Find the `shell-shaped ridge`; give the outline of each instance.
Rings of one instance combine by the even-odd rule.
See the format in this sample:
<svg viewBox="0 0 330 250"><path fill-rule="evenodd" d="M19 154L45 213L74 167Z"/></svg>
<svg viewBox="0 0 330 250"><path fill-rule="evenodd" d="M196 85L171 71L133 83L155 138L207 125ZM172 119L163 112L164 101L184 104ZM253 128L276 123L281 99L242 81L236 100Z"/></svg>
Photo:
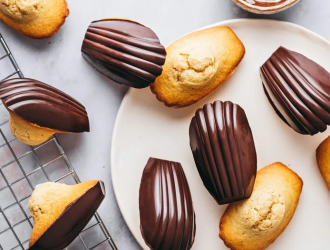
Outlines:
<svg viewBox="0 0 330 250"><path fill-rule="evenodd" d="M18 79L10 79L0 83L0 98L7 109L11 111L28 122L41 126L66 132L82 132L89 131L89 121L87 113L83 105L70 96L59 90L51 86L36 80L25 78L20 78Z"/></svg>
<svg viewBox="0 0 330 250"><path fill-rule="evenodd" d="M147 245L153 250L169 249L178 250L187 250L192 247L196 233L195 218L191 195L187 180L180 163L152 158L150 158L144 170L141 182L139 203L140 209L141 231L143 237Z"/></svg>
<svg viewBox="0 0 330 250"><path fill-rule="evenodd" d="M299 53L288 50L281 46L266 62L261 68L261 77L267 97L275 110L282 120L299 133L313 135L320 132L324 132L330 124L330 75L326 70L316 63Z"/></svg>
<svg viewBox="0 0 330 250"><path fill-rule="evenodd" d="M252 191L256 174L257 165L256 152L252 134L249 124L244 111L241 107L230 102L226 102L216 101L214 104L208 103L202 109L198 109L191 122L189 131L190 139L190 144L198 171L205 186L216 201L220 204L224 204L244 199L251 196Z"/></svg>
<svg viewBox="0 0 330 250"><path fill-rule="evenodd" d="M166 50L161 44L156 34L150 29L138 23L129 20L115 19L105 19L91 23L86 33L82 48L82 52L85 59L93 65L93 67L106 76L116 82L137 88L143 88L149 86L162 72L162 66L165 62L166 56Z"/></svg>

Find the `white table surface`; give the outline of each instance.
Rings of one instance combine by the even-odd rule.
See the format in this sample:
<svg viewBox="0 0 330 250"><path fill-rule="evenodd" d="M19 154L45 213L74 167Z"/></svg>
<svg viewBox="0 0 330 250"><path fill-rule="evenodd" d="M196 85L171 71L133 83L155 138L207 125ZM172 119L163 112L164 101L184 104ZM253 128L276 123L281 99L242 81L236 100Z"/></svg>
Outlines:
<svg viewBox="0 0 330 250"><path fill-rule="evenodd" d="M127 90L127 87L119 85L107 79L90 67L81 56L80 48L85 31L91 21L108 17L120 17L132 19L151 27L158 35L165 46L177 38L193 30L219 21L236 18L269 18L292 22L303 26L323 36L329 40L330 36L329 24L330 20L330 2L323 0L303 0L295 6L288 10L271 16L262 16L249 13L237 7L229 0L95 0L91 1L73 0L67 0L71 12L65 24L58 34L47 40L38 41L26 37L12 30L0 22L0 31L5 38L26 77L38 79L54 86L73 96L86 106L90 119L91 129L90 133L74 135L59 135L60 140L69 157L82 180L101 179L106 183L107 196L99 211L119 249L141 249L127 228L118 208L111 183L110 154L112 133L115 120L121 101Z"/></svg>

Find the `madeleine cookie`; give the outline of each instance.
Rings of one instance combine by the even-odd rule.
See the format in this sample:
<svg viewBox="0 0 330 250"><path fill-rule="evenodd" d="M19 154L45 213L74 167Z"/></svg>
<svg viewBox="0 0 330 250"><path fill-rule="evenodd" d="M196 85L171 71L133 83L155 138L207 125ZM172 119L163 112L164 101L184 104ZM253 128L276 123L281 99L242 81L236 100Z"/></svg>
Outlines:
<svg viewBox="0 0 330 250"><path fill-rule="evenodd" d="M329 137L326 139L321 143L317 149L316 154L317 161L319 169L324 179L329 190L330 190L330 137Z"/></svg>
<svg viewBox="0 0 330 250"><path fill-rule="evenodd" d="M82 53L84 58L98 71L115 82L136 88L144 88L150 86L162 72L162 67L165 62L166 55L166 51L156 34L149 28L139 23L130 20L122 19L112 18L92 22L88 28L82 46Z"/></svg>
<svg viewBox="0 0 330 250"><path fill-rule="evenodd" d="M290 169L281 163L276 162L258 171L254 188L252 195L250 199L230 204L221 219L220 224L220 237L229 248L233 250L261 250L266 248L275 241L278 236L283 232L291 220L297 207L302 189L303 183L300 177Z"/></svg>
<svg viewBox="0 0 330 250"><path fill-rule="evenodd" d="M270 103L279 117L296 132L306 135L312 135L325 131L330 123L330 73L321 66L303 55L299 53L281 47L276 50L260 69L260 73L265 93Z"/></svg>
<svg viewBox="0 0 330 250"><path fill-rule="evenodd" d="M65 133L72 132L76 133L83 132L89 132L89 119L85 107L73 98L59 90L36 80L24 78L12 79L0 82L0 98L10 114L9 126L12 133L18 140L32 146L43 143L56 133Z"/></svg>
<svg viewBox="0 0 330 250"><path fill-rule="evenodd" d="M66 18L69 14L69 10L67 6L67 2L63 0L0 0L0 19L10 27L19 32L27 36L34 38L41 39L50 37L57 33L60 28L64 23Z"/></svg>
<svg viewBox="0 0 330 250"><path fill-rule="evenodd" d="M29 200L29 209L34 222L33 228L29 244L29 250L38 250L42 249L61 250L66 248L80 233L90 220L102 202L105 196L105 191L103 181L88 181L75 185L68 185L49 182L39 185L32 194Z"/></svg>
<svg viewBox="0 0 330 250"><path fill-rule="evenodd" d="M206 188L219 205L230 203L249 198L252 193L257 171L257 156L252 132L244 110L240 106L229 101L223 102L217 101L212 104L208 103L202 108L198 109L192 119L189 130L190 141L190 145L199 174Z"/></svg>
<svg viewBox="0 0 330 250"><path fill-rule="evenodd" d="M172 250L188 250L192 248L194 242L196 231L195 213L189 186L183 169L180 163L164 160L154 158L150 158L147 163L144 169L141 181L139 195L140 221L140 227L143 238L151 250L171 249Z"/></svg>
<svg viewBox="0 0 330 250"><path fill-rule="evenodd" d="M165 64L163 67L163 72L151 86L151 90L157 97L159 101L164 102L166 106L177 108L188 106L200 100L209 94L226 81L235 71L245 54L245 49L243 44L236 35L230 28L218 26L198 31L181 38L170 45L166 50L167 54Z"/></svg>

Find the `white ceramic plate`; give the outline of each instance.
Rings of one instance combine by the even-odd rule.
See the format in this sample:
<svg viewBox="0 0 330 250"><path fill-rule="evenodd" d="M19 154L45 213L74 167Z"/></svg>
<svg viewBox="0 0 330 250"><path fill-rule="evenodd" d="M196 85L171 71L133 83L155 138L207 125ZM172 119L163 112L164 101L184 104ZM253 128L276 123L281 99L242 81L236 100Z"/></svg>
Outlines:
<svg viewBox="0 0 330 250"><path fill-rule="evenodd" d="M284 163L298 173L304 181L304 186L300 202L294 217L284 233L267 249L274 250L282 249L299 250L305 249L322 250L329 250L330 220L330 195L318 170L315 158L315 151L320 142L329 135L330 129L323 133L312 137L300 135L287 126L275 113L265 96L259 74L259 68L280 45L301 53L315 61L330 71L330 43L318 35L299 26L284 22L265 20L257 20L241 19L218 23L211 26L230 26L243 42L246 48L246 55L235 74L224 84L206 98L189 107L177 110L165 107L151 92L149 88L141 90L131 88L126 95L122 103L116 122L113 136L111 160L113 185L120 209L130 229L137 240L144 249L148 249L144 242L140 232L139 210L138 203L140 182L143 170L149 157L154 157L181 162L189 182L197 219L197 229L196 238L193 249L204 250L216 250L227 249L218 235L218 224L226 206L218 206L204 187L196 169L189 144L188 127L196 109L209 102L220 100L224 101L229 100L242 106L245 110L254 136L258 158L258 169L277 161Z"/></svg>

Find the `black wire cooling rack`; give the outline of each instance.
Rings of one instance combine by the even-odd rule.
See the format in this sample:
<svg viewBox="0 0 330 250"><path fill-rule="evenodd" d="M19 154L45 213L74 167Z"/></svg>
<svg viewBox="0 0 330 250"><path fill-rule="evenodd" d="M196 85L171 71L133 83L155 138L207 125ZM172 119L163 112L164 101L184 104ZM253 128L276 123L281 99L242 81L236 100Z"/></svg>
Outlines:
<svg viewBox="0 0 330 250"><path fill-rule="evenodd" d="M39 184L49 181L70 184L76 184L81 182L58 140L56 136L54 136L41 145L34 147L29 146L21 143L13 137L9 129L9 114L1 102L0 107L0 250L21 250L28 249L28 244L33 225L33 220L29 212L28 205L28 201L35 187ZM108 250L106 249L118 250L102 220L97 212L92 220L70 246L65 249L72 250L80 250L84 249L89 250ZM24 76L3 37L0 32L0 64L0 79L4 80L15 77L24 77Z"/></svg>

